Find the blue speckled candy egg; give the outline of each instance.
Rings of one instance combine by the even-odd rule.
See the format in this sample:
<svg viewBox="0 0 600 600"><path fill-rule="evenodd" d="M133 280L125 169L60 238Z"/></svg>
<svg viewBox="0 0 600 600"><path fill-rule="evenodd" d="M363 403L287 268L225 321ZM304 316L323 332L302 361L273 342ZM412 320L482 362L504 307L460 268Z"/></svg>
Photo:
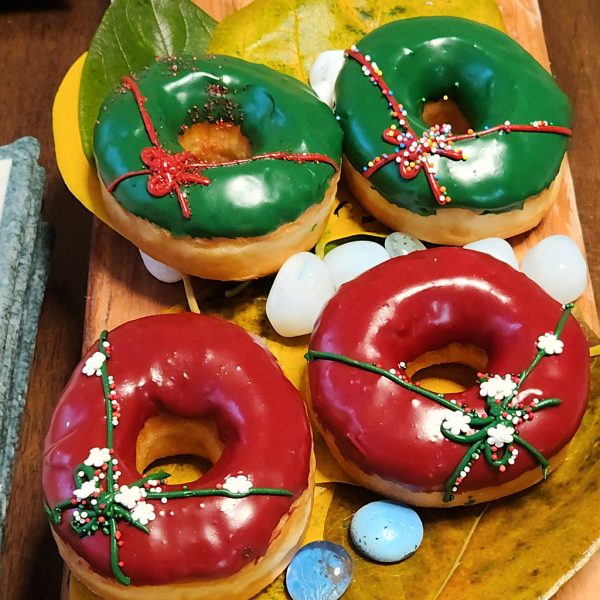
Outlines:
<svg viewBox="0 0 600 600"><path fill-rule="evenodd" d="M402 560L414 553L421 544L423 537L423 525L417 513L412 509L401 504L390 501L375 501L364 506L355 513L350 526L350 537L356 548L366 557L377 562L390 563Z"/></svg>
<svg viewBox="0 0 600 600"><path fill-rule="evenodd" d="M352 561L347 551L340 545L324 541L317 541L305 545L296 553L287 570L286 577L286 587L292 600L338 600L344 593L350 584L352 577Z"/></svg>

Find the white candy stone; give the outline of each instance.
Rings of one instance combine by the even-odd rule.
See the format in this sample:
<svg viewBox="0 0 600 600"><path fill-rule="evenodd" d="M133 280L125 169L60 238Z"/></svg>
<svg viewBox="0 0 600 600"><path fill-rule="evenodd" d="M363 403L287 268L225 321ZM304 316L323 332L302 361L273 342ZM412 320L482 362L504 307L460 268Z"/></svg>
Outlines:
<svg viewBox="0 0 600 600"><path fill-rule="evenodd" d="M587 268L585 260L575 241L566 235L554 235L544 239L526 253L521 263L521 270L541 287L553 298L562 304L573 301L581 295L587 285Z"/></svg>
<svg viewBox="0 0 600 600"><path fill-rule="evenodd" d="M404 256L415 251L425 250L426 248L424 244L419 240L407 234L400 232L394 232L386 237L384 244L385 249L391 258L400 256Z"/></svg>
<svg viewBox="0 0 600 600"><path fill-rule="evenodd" d="M166 283L174 283L182 280L182 274L178 271L167 265L156 260L143 252L144 251L138 250L145 266L149 273L159 280Z"/></svg>
<svg viewBox="0 0 600 600"><path fill-rule="evenodd" d="M318 55L310 71L309 78L310 84L320 99L332 109L335 102L335 84L340 71L344 63L344 52L341 50L329 50Z"/></svg>
<svg viewBox="0 0 600 600"><path fill-rule="evenodd" d="M282 266L276 276L266 302L266 314L271 324L278 334L285 337L293 337L311 333L314 325L323 308L335 291L329 272L324 263L320 258L309 252L301 252L290 257Z"/></svg>
<svg viewBox="0 0 600 600"><path fill-rule="evenodd" d="M509 243L505 240L500 238L487 238L467 244L464 248L487 254L509 265L518 271L519 265L513 249Z"/></svg>
<svg viewBox="0 0 600 600"><path fill-rule="evenodd" d="M357 277L366 271L390 258L384 247L374 242L368 241L356 241L346 243L335 248L328 253L324 258L324 262L327 267L336 290L344 283Z"/></svg>

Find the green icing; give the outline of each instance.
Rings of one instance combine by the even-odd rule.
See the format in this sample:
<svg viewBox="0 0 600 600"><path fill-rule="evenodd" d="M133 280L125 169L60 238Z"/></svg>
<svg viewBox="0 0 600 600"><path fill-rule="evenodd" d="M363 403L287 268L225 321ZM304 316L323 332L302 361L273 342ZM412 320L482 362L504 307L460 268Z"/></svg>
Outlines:
<svg viewBox="0 0 600 600"><path fill-rule="evenodd" d="M404 19L385 25L363 38L357 45L359 52L372 58L383 72L383 78L407 112L408 121L419 136L428 127L421 117L426 100L438 100L447 94L460 108L475 131L509 122L526 126L536 120L544 120L553 125L570 127L571 110L568 100L545 69L515 41L497 30L468 20L448 17ZM522 207L523 201L547 188L556 176L568 143L568 136L548 133L510 132L457 142L455 148L463 150L468 160L459 162L440 157L437 163L438 180L452 199L451 207L460 207L488 212L501 212ZM394 122L386 99L361 71L361 65L348 58L336 83L337 112L344 132L344 153L359 172L376 156L393 152L394 148L382 139L382 132ZM414 180L401 179L396 164L391 163L371 175L370 182L388 201L422 215L434 214L439 208L422 171Z"/></svg>
<svg viewBox="0 0 600 600"><path fill-rule="evenodd" d="M135 80L147 101L145 105L163 147L172 152L182 152L178 139L182 126L198 121L224 119L239 124L255 155L275 152L324 154L339 163L341 153L342 133L329 108L303 83L263 66L224 56L206 56L198 59L186 57L158 61L137 74ZM212 180L208 186L194 185L185 186L191 211L190 220L183 216L175 194L157 198L147 191L148 175L132 177L121 182L114 191L115 198L127 210L179 236L232 238L264 235L297 218L308 208L321 202L335 172L329 164L308 162L300 164L288 161L263 159L239 165L208 169L203 172ZM101 179L108 185L124 174L145 169L139 153L151 144L143 124L139 109L131 92L121 89L111 94L102 106L94 134L94 151ZM226 87L226 93L218 89L215 85Z"/></svg>

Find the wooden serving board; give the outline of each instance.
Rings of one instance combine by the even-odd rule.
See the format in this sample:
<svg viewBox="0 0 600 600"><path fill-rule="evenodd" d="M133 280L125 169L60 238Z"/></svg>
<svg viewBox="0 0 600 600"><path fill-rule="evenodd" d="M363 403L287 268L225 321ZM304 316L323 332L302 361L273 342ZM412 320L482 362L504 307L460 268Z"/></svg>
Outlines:
<svg viewBox="0 0 600 600"><path fill-rule="evenodd" d="M99 221L95 220L92 233L87 305L84 335L84 348L88 348L102 329L111 329L129 320L161 312L174 305L185 305L185 296L183 286L162 284L150 276L143 267L136 249L128 242ZM559 195L560 199L543 223L533 231L513 241L518 257L541 239L550 235L560 233L566 234L577 240L583 250L582 232L577 212L575 195L569 168L566 163L566 172ZM520 42L536 59L549 68L549 62L537 0L499 0L508 33ZM600 553L592 558L564 587L556 596L561 600L590 600L597 598L600 587ZM249 3L249 0L193 0L202 8L218 20ZM578 302L581 313L595 332L600 330L591 284ZM67 600L66 588L63 597Z"/></svg>

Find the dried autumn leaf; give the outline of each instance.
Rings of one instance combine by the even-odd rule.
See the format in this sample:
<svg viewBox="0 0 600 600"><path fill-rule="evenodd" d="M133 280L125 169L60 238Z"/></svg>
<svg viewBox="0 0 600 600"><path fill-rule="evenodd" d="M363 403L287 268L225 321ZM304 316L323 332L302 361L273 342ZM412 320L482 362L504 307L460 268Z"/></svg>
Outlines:
<svg viewBox="0 0 600 600"><path fill-rule="evenodd" d="M424 16L450 16L465 17L504 30L498 7L495 0L272 0L256 0L248 6L234 13L222 21L215 30L209 48L211 52L237 56L253 62L261 63L303 80L307 80L310 68L318 54L326 50L347 48L367 33L383 24L397 19Z"/></svg>
<svg viewBox="0 0 600 600"><path fill-rule="evenodd" d="M592 385L590 405L580 429L569 447L566 461L553 472L547 481L519 494L489 504L457 509L417 509L424 522L425 534L423 544L415 554L404 562L386 566L378 565L362 559L347 542L351 514L375 496L363 490L338 485L325 525L325 538L346 546L355 561L354 581L344 598L380 600L408 598L478 600L547 598L556 591L556 586L564 575L571 572L600 536L600 514L597 509L600 498L600 441L597 433L600 428L600 359L595 359L592 368Z"/></svg>

